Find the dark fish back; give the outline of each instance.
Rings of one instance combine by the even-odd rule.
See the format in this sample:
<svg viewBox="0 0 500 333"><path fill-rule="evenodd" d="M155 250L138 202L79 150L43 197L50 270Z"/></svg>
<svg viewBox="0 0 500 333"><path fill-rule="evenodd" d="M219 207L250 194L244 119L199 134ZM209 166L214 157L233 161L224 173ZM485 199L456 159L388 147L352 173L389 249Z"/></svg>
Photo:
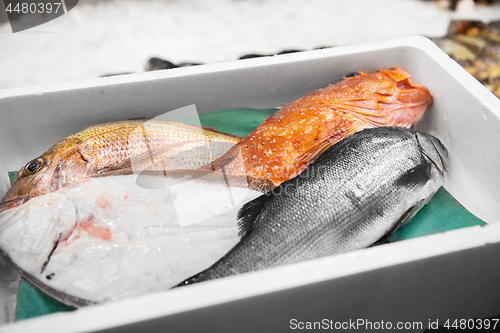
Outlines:
<svg viewBox="0 0 500 333"><path fill-rule="evenodd" d="M410 130L387 127L362 131L343 140L323 153L297 177L283 183L278 187L244 206L240 212L240 222L244 235L241 241L225 256L210 268L182 284L187 284L331 255L369 246L395 228L404 214L416 203L422 203L421 195L433 194L433 189L425 189L429 179L437 174L435 169L429 170L432 166L422 155L414 132Z"/></svg>

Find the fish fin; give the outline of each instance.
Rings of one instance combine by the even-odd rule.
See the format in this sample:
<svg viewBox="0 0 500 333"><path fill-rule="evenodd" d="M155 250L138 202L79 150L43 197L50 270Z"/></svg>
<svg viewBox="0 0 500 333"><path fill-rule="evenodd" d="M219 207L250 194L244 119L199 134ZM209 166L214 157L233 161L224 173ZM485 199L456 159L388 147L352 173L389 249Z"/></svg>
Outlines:
<svg viewBox="0 0 500 333"><path fill-rule="evenodd" d="M309 163L311 162L330 147L333 145L327 141L320 144L316 147L301 154L295 158L295 162L302 163Z"/></svg>
<svg viewBox="0 0 500 333"><path fill-rule="evenodd" d="M316 158L329 148L338 142L339 140L335 138L334 134L331 135L316 143L313 143L314 139L307 140L304 145L303 153L302 153L295 158L295 162L301 163L305 163L309 164ZM350 126L348 130L345 133L343 137L350 136L356 132L355 126Z"/></svg>
<svg viewBox="0 0 500 333"><path fill-rule="evenodd" d="M136 118L130 118L126 120L128 121L148 121L154 119L151 117L134 117Z"/></svg>
<svg viewBox="0 0 500 333"><path fill-rule="evenodd" d="M300 163L298 164L304 163L308 164L334 144L335 142L331 143L330 136L320 142L314 143L314 139L308 140L304 143L304 147L302 153L298 155L295 159L294 163Z"/></svg>
<svg viewBox="0 0 500 333"><path fill-rule="evenodd" d="M207 130L216 133L231 137L238 139L241 141L243 138L243 137L229 133L219 131L214 128L216 127L208 127L202 126L202 129L205 130Z"/></svg>
<svg viewBox="0 0 500 333"><path fill-rule="evenodd" d="M378 71L386 75L393 80L397 82L399 82L409 78L410 76L411 75L398 67L393 67L389 70L380 70Z"/></svg>
<svg viewBox="0 0 500 333"><path fill-rule="evenodd" d="M394 225L392 229L376 242L372 245L381 245L389 242L388 239L400 228L408 224L413 218L420 209L425 204L427 200L423 199L419 201L415 204L415 205L411 207L403 214L398 222Z"/></svg>
<svg viewBox="0 0 500 333"><path fill-rule="evenodd" d="M234 160L237 159L240 154L240 148L238 144L230 148L225 154L208 164L202 166L197 169L204 170L209 170L222 172L228 174L235 174L230 170L226 170L226 166ZM243 173L246 173L244 169L243 168Z"/></svg>
<svg viewBox="0 0 500 333"><path fill-rule="evenodd" d="M125 168L123 169L114 170L108 171L102 171L85 177L84 179L87 178L95 178L112 176L129 175L134 174L132 169L130 168Z"/></svg>
<svg viewBox="0 0 500 333"><path fill-rule="evenodd" d="M269 192L245 204L238 212L237 217L238 221L239 231L238 235L243 237L249 233L253 228L256 220L259 215L265 206L271 199L274 196Z"/></svg>
<svg viewBox="0 0 500 333"><path fill-rule="evenodd" d="M276 188L276 186L272 181L268 179L256 178L249 176L247 176L247 180L248 188L257 191L264 193L265 193L275 188Z"/></svg>

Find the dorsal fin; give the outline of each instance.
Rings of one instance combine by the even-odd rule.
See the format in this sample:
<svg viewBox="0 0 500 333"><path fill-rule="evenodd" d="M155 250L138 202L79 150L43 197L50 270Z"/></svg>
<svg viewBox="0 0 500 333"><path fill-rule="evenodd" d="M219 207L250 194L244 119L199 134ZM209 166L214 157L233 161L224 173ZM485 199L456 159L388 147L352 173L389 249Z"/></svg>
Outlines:
<svg viewBox="0 0 500 333"><path fill-rule="evenodd" d="M230 137L238 139L241 141L243 138L243 137L233 134L216 130L215 127L210 127L202 126L203 131L204 130L211 131L211 132L221 134Z"/></svg>
<svg viewBox="0 0 500 333"><path fill-rule="evenodd" d="M133 117L135 118L130 118L125 121L144 121L144 122L154 119L151 117Z"/></svg>
<svg viewBox="0 0 500 333"><path fill-rule="evenodd" d="M133 170L130 168L122 168L124 169L120 169L109 171L105 171L99 172L85 177L88 178L95 178L113 176L127 175L131 175L133 174Z"/></svg>
<svg viewBox="0 0 500 333"><path fill-rule="evenodd" d="M259 192L266 193L271 190L277 187L276 186L271 180L270 180L266 178L265 179L261 178L257 178L249 176L246 176L247 180L248 188Z"/></svg>
<svg viewBox="0 0 500 333"><path fill-rule="evenodd" d="M237 215L239 230L239 235L243 237L250 232L253 228L256 220L259 215L266 205L272 198L273 196L271 192L269 192L247 203L239 210Z"/></svg>

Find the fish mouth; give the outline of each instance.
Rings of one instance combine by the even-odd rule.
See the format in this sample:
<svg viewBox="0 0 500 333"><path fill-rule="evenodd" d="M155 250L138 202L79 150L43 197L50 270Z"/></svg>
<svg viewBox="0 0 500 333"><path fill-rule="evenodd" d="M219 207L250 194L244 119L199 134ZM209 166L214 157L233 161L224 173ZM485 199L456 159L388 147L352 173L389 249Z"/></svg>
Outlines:
<svg viewBox="0 0 500 333"><path fill-rule="evenodd" d="M430 139L436 150L441 162L442 168L443 166L444 173L449 172L449 161L448 157L449 155L448 151L441 141L435 137L431 136L430 135Z"/></svg>
<svg viewBox="0 0 500 333"><path fill-rule="evenodd" d="M394 109L400 109L399 113L395 115L395 119L394 125L401 126L405 124L415 124L420 121L420 120L424 114L427 107L432 104L433 100L432 96L428 88L422 85L414 84L408 79L403 82L399 82L398 86L401 84L405 86L399 87L400 91L398 94L396 99L399 106Z"/></svg>
<svg viewBox="0 0 500 333"><path fill-rule="evenodd" d="M18 207L19 206L26 202L31 198L27 197L24 197L22 198L17 198L5 201L0 202L0 212L1 212Z"/></svg>
<svg viewBox="0 0 500 333"><path fill-rule="evenodd" d="M431 135L424 133L416 132L415 137L420 151L425 158L431 162L443 177L449 170L448 152L446 148L439 139Z"/></svg>
<svg viewBox="0 0 500 333"><path fill-rule="evenodd" d="M414 104L421 104L425 103L427 105L432 105L432 95L429 89L425 86L420 84L416 84L412 82L412 80L408 78L406 80L398 82L397 85L400 91L400 93L398 97L398 101L405 103Z"/></svg>
<svg viewBox="0 0 500 333"><path fill-rule="evenodd" d="M433 98L430 91L426 86L418 84L413 84L411 81L411 83L415 90L416 89L423 91L428 97L429 98L425 99L427 101L428 105L431 105L433 101Z"/></svg>

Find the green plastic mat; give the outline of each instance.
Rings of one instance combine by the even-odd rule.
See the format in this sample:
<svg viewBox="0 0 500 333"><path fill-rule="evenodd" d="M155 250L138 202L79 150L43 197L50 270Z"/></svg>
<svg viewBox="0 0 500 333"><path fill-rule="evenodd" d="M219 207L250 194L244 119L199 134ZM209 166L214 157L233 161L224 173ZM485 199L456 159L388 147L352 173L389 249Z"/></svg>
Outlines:
<svg viewBox="0 0 500 333"><path fill-rule="evenodd" d="M408 225L400 229L389 238L390 242L398 241L460 228L478 225L485 225L484 222L469 212L448 193L445 189L441 188L424 208L423 207ZM200 116L200 122L202 126L215 128L217 130L245 137L267 117L276 110L236 109L232 109L206 114ZM16 321L61 311L71 311L75 309L65 305L53 299L29 284L23 279L19 285L16 312ZM187 119L185 123L197 123L197 119ZM17 172L10 172L9 175L12 182Z"/></svg>

